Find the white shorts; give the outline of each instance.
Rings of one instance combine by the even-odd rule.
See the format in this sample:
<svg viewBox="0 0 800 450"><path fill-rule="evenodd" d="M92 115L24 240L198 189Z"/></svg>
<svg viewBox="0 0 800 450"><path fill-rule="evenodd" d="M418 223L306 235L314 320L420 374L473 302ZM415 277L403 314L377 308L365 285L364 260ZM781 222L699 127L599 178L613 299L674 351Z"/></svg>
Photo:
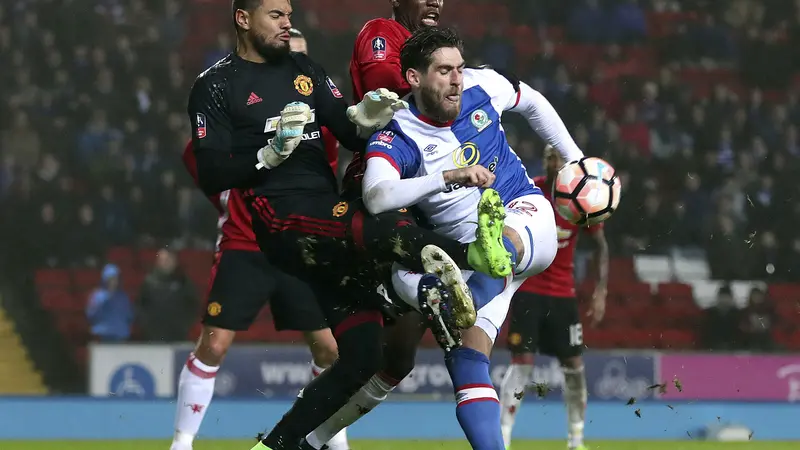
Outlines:
<svg viewBox="0 0 800 450"><path fill-rule="evenodd" d="M510 308L512 298L525 279L544 271L554 260L558 247L554 210L549 202L543 195L527 195L511 201L506 207L505 225L513 229L519 234L524 246L524 254L520 261L517 261L513 277L509 277L505 289L498 295L478 310L476 326L482 329L490 338L494 342ZM400 266L395 264L393 268L392 283L395 290L403 300L414 306L418 305L417 296L417 289L421 275L405 270ZM466 282L472 275L473 271L463 270L463 276Z"/></svg>

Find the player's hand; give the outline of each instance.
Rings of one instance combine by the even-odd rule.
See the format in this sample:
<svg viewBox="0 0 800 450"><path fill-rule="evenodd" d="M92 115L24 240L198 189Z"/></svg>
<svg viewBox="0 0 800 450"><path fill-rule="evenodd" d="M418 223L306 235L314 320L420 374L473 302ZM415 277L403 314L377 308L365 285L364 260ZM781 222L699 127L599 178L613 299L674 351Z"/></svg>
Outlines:
<svg viewBox="0 0 800 450"><path fill-rule="evenodd" d="M444 180L446 184L458 184L465 187L474 187L487 188L491 186L496 178L495 174L486 168L480 165L476 165L465 168L450 170L443 172Z"/></svg>
<svg viewBox="0 0 800 450"><path fill-rule="evenodd" d="M347 109L347 116L349 120L357 126L359 136L363 138L368 138L375 132L385 127L392 119L395 112L409 107L406 101L401 100L397 94L384 88L381 88L375 91L371 91L366 93L362 101L355 105L351 106Z"/></svg>
<svg viewBox="0 0 800 450"><path fill-rule="evenodd" d="M275 136L269 144L258 151L258 158L259 162L256 167L260 169L264 168L271 169L278 166L290 156L302 140L303 131L306 124L311 122L312 116L310 107L306 104L301 102L293 102L286 105L282 111L276 129Z"/></svg>
<svg viewBox="0 0 800 450"><path fill-rule="evenodd" d="M607 289L603 286L597 286L594 291L591 300L589 310L587 311L587 315L591 320L591 324L593 327L598 325L603 319L605 314L606 306Z"/></svg>

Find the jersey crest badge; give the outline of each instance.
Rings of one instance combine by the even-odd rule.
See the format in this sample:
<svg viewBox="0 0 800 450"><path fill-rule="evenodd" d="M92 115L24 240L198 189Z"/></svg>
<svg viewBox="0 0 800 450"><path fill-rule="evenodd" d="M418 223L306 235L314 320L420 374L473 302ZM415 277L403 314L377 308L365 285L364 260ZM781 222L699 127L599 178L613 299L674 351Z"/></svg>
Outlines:
<svg viewBox="0 0 800 450"><path fill-rule="evenodd" d="M382 131L377 135L377 140L388 144L390 143L394 140L395 136L393 132L389 131Z"/></svg>
<svg viewBox="0 0 800 450"><path fill-rule="evenodd" d="M332 214L333 216L338 218L344 216L347 212L349 208L347 202L339 202L334 206L332 210Z"/></svg>
<svg viewBox="0 0 800 450"><path fill-rule="evenodd" d="M208 305L207 312L209 316L215 317L219 315L222 311L222 306L217 302L213 302Z"/></svg>
<svg viewBox="0 0 800 450"><path fill-rule="evenodd" d="M386 39L382 37L378 36L372 40L372 44L373 60L386 60Z"/></svg>
<svg viewBox="0 0 800 450"><path fill-rule="evenodd" d="M492 122L488 117L485 111L478 109L472 113L470 118L472 125L476 128L479 133L489 126Z"/></svg>
<svg viewBox="0 0 800 450"><path fill-rule="evenodd" d="M207 133L206 122L206 116L202 113L196 113L196 134L197 138L201 139L205 137Z"/></svg>
<svg viewBox="0 0 800 450"><path fill-rule="evenodd" d="M342 94L338 88L334 83L330 77L326 77L326 81L327 85L331 92L334 97L338 98L342 98Z"/></svg>
<svg viewBox="0 0 800 450"><path fill-rule="evenodd" d="M298 75L294 81L294 87L301 95L308 96L313 93L313 84L312 79L305 75Z"/></svg>

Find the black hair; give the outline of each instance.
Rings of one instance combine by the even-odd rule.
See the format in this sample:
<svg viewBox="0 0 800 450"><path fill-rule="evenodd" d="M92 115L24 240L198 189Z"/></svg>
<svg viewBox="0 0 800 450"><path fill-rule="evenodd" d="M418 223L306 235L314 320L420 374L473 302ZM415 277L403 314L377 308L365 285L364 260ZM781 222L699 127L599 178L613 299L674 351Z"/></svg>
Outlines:
<svg viewBox="0 0 800 450"><path fill-rule="evenodd" d="M426 27L422 27L416 31L412 35L405 43L400 52L401 72L404 78L408 69L415 69L422 72L426 72L432 62L432 54L440 48L456 48L463 53L463 42L454 29L450 28Z"/></svg>
<svg viewBox="0 0 800 450"><path fill-rule="evenodd" d="M263 0L232 0L231 13L231 19L236 30L239 31L239 27L236 21L236 11L240 9L246 11L251 12L258 8L261 4Z"/></svg>

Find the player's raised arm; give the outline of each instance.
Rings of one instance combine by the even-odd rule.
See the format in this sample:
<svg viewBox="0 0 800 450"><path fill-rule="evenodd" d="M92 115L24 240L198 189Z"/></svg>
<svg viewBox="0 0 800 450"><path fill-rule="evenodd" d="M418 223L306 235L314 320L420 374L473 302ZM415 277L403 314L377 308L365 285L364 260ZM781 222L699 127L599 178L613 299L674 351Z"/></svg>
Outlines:
<svg viewBox="0 0 800 450"><path fill-rule="evenodd" d="M211 196L232 188L246 188L257 176L256 164L259 162L255 154L250 155L232 154L232 126L228 108L226 89L219 83L213 83L205 73L195 81L190 94L187 111L192 130L192 144L195 150L197 182L205 194Z"/></svg>
<svg viewBox="0 0 800 450"><path fill-rule="evenodd" d="M575 161L585 156L573 139L563 121L550 103L542 94L523 82L520 81L516 98L510 106L509 110L519 113L526 119L534 131L544 140L555 148L561 154L565 161Z"/></svg>
<svg viewBox="0 0 800 450"><path fill-rule="evenodd" d="M533 130L545 141L556 149L566 162L581 159L584 155L573 139L563 121L548 100L539 92L535 90L512 74L491 69L484 69L482 74L499 92L494 92L493 98L498 100L502 104L496 105L506 111L512 111L520 114L527 120Z"/></svg>
<svg viewBox="0 0 800 450"><path fill-rule="evenodd" d="M377 214L411 206L432 195L447 191L450 186L481 187L490 187L496 176L483 166L477 165L465 168L448 170L417 177L415 176L421 163L421 153L414 143L392 131L384 130L374 135L367 148L366 169L362 184L364 203L370 214Z"/></svg>

